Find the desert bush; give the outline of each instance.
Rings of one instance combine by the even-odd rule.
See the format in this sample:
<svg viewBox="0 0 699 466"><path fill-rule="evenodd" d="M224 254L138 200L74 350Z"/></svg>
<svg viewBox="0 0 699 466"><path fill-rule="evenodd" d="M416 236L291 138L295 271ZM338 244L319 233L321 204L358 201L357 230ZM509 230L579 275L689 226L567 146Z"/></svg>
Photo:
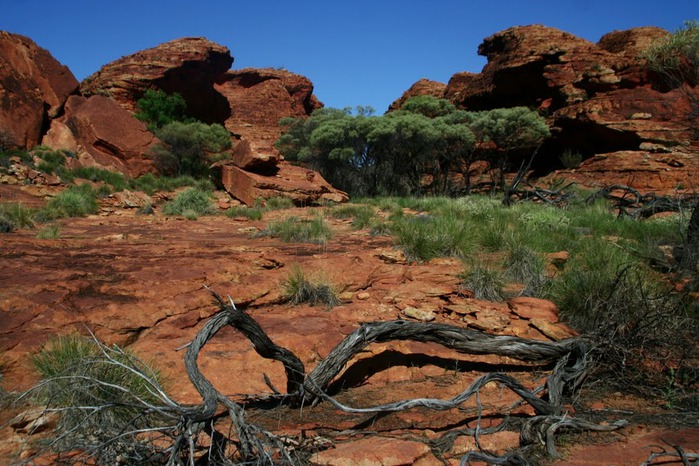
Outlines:
<svg viewBox="0 0 699 466"><path fill-rule="evenodd" d="M210 192L197 188L190 188L178 194L172 201L163 204L162 211L165 215L180 215L190 219L195 219L202 215L208 215L214 213L214 205L212 201Z"/></svg>
<svg viewBox="0 0 699 466"><path fill-rule="evenodd" d="M186 112L187 108L187 104L182 95L178 93L168 94L160 90L149 89L144 94L136 103L136 110L135 117L147 124L150 131L155 132L160 128L170 123L177 121L183 122L187 120Z"/></svg>
<svg viewBox="0 0 699 466"><path fill-rule="evenodd" d="M26 207L23 204L14 202L0 202L0 232L8 233L17 228L32 228L34 224L33 218L34 214L34 210Z"/></svg>
<svg viewBox="0 0 699 466"><path fill-rule="evenodd" d="M129 184L129 179L121 173L108 170L92 166L86 167L79 167L67 170L61 171L61 179L65 182L69 183L74 181L77 178L88 180L94 182L103 182L111 186L116 191L121 191L127 188Z"/></svg>
<svg viewBox="0 0 699 466"><path fill-rule="evenodd" d="M247 218L251 220L261 220L263 216L263 209L259 207L232 207L226 211L226 216L233 218L234 217L242 217Z"/></svg>
<svg viewBox="0 0 699 466"><path fill-rule="evenodd" d="M163 381L159 371L135 356L116 347L107 347L75 333L51 339L31 360L42 379L32 393L46 405L47 409L59 413L59 421L54 433L53 446L60 451L66 451L85 448L95 444L110 445L110 448L100 448L99 453L103 456L97 459L104 464L143 464L152 454L151 446L147 444L145 437L139 437L139 429L151 429L165 423L166 418L156 410L144 410L145 405L162 406Z"/></svg>
<svg viewBox="0 0 699 466"><path fill-rule="evenodd" d="M583 160L582 154L580 152L569 149L565 149L559 158L564 168L569 169L573 169L579 167Z"/></svg>
<svg viewBox="0 0 699 466"><path fill-rule="evenodd" d="M297 242L324 243L332 237L332 229L321 216L317 216L310 220L300 219L292 216L278 222L271 222L266 229L259 233L262 235L266 235L279 238L283 241L288 242Z"/></svg>
<svg viewBox="0 0 699 466"><path fill-rule="evenodd" d="M352 228L357 229L361 229L369 227L375 223L376 215L374 209L367 205L356 204L352 205L348 205L336 206L329 210L329 214L332 218L341 219L352 218Z"/></svg>
<svg viewBox="0 0 699 466"><path fill-rule="evenodd" d="M541 255L526 245L516 241L510 241L507 246L507 255L504 262L506 276L511 279L517 282L525 285L522 295L537 297L541 295L546 284L547 280L545 272L545 264Z"/></svg>
<svg viewBox="0 0 699 466"><path fill-rule="evenodd" d="M665 37L655 41L641 56L647 60L647 67L662 78L663 84L672 88L679 86L683 82L687 82L694 87L699 80L699 21L694 20L685 22L684 26Z"/></svg>
<svg viewBox="0 0 699 466"><path fill-rule="evenodd" d="M97 213L99 208L96 191L90 186L86 184L71 186L49 201L46 207L38 212L37 217L40 221L48 221L64 217L80 217Z"/></svg>
<svg viewBox="0 0 699 466"><path fill-rule="evenodd" d="M160 191L167 192L175 190L182 187L195 187L205 191L212 191L214 187L213 183L207 179L196 179L188 175L174 177L166 176L156 176L152 174L146 174L134 179L130 179L128 186L131 189L142 191L150 195Z"/></svg>
<svg viewBox="0 0 699 466"><path fill-rule="evenodd" d="M41 160L36 164L36 169L47 174L58 174L64 166L66 161L66 157L64 152L59 150L54 150L43 146L39 146L31 152Z"/></svg>
<svg viewBox="0 0 699 466"><path fill-rule="evenodd" d="M504 298L504 279L501 271L495 268L483 266L482 264L472 264L464 270L460 277L462 280L462 286L466 289L472 292L475 298L490 301L502 301Z"/></svg>
<svg viewBox="0 0 699 466"><path fill-rule="evenodd" d="M435 216L429 215L406 216L394 219L391 223L390 228L397 244L403 251L409 260L418 261L425 261L437 257L465 257L473 248L476 243L469 224L465 219L454 216Z"/></svg>
<svg viewBox="0 0 699 466"><path fill-rule="evenodd" d="M334 286L323 279L310 279L301 267L294 266L283 283L284 290L286 298L293 304L297 304L306 303L312 305L324 305L330 308L341 304Z"/></svg>
<svg viewBox="0 0 699 466"><path fill-rule="evenodd" d="M36 235L37 239L57 239L60 235L59 228L59 224L52 224L45 227L38 231Z"/></svg>
<svg viewBox="0 0 699 466"><path fill-rule="evenodd" d="M274 210L284 210L289 209L295 207L293 200L289 198L285 197L273 197L266 199L262 202L264 209L269 211Z"/></svg>
<svg viewBox="0 0 699 466"><path fill-rule="evenodd" d="M190 175L196 178L206 178L210 173L209 165L220 158L223 152L231 148L231 135L222 125L216 124L209 125L199 122L186 123L175 121L167 124L157 130L156 134L162 143L155 146L152 150L155 165L161 174L172 176Z"/></svg>

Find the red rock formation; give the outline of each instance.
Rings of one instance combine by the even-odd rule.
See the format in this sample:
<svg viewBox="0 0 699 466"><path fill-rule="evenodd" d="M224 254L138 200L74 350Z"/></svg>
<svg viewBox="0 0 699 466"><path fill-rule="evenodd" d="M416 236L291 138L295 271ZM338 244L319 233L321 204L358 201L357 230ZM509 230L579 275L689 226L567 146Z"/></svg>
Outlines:
<svg viewBox="0 0 699 466"><path fill-rule="evenodd" d="M55 60L47 50L39 47L29 38L16 34L0 31L0 130L10 133L16 146L31 148L39 143L44 127L49 118L56 117L61 111L66 99L78 88L78 82L69 69Z"/></svg>
<svg viewBox="0 0 699 466"><path fill-rule="evenodd" d="M247 205L253 205L257 199L267 199L275 197L281 197L290 198L297 205L303 206L320 204L325 201L340 203L348 200L347 194L334 188L317 172L284 162L280 162L275 175L263 175L247 171L235 166L229 165L222 167L222 184L230 194Z"/></svg>
<svg viewBox="0 0 699 466"><path fill-rule="evenodd" d="M152 161L147 154L149 149L159 141L148 131L144 123L136 119L114 101L104 96L96 95L88 98L71 96L65 106L66 114L59 120L54 121L45 142L52 147L72 150L77 152L79 162L84 165L97 165L108 169L117 170L130 176L136 176L155 170Z"/></svg>
<svg viewBox="0 0 699 466"><path fill-rule="evenodd" d="M640 54L654 41L666 35L667 31L652 27L638 28L606 34L595 44L554 28L534 25L511 28L487 37L477 51L489 59L481 73L457 73L451 78L444 95L462 108L480 110L521 105L538 108L548 119L553 135L542 147L535 162L538 172L551 172L560 163L558 157L566 150L580 152L585 159L596 154L616 153L617 167L605 165L611 172L603 174L601 165L595 163L588 176L581 177L592 183L591 177L598 176L600 181L613 178L620 173L616 169L626 165L618 157L627 157L636 161L635 152L659 145L674 151L691 153L698 148L696 125L691 119L699 98L699 89L686 84L664 92L655 89ZM648 167L636 173L637 177L626 179L640 189L648 186L666 192L673 190L679 181L685 179L685 170L695 170L692 163L682 167L662 166L663 174L648 175ZM699 172L691 171L688 176L695 177ZM668 177L667 170L678 172Z"/></svg>
<svg viewBox="0 0 699 466"><path fill-rule="evenodd" d="M213 87L213 83L229 69L233 61L229 50L225 47L202 38L183 38L164 43L152 48L124 57L104 66L100 70L83 81L80 88L83 95L108 95L131 113L135 110L135 102L149 89L161 89L168 93L179 92L187 102L189 115L208 123L223 122L229 115L227 102Z"/></svg>
<svg viewBox="0 0 699 466"><path fill-rule="evenodd" d="M414 83L403 95L389 106L388 111L392 111L400 109L404 102L413 97L425 95L440 98L444 98L444 95L447 85L443 83L423 78Z"/></svg>
<svg viewBox="0 0 699 466"><path fill-rule="evenodd" d="M226 73L225 77L215 85L215 89L227 98L230 106L230 116L225 123L226 128L238 137L247 140L253 155L259 154L260 159L271 161L260 165L274 164L279 155L273 145L281 135L282 129L279 125L279 120L285 117L305 118L322 105L313 94L313 85L310 80L302 76L283 70L249 68Z"/></svg>

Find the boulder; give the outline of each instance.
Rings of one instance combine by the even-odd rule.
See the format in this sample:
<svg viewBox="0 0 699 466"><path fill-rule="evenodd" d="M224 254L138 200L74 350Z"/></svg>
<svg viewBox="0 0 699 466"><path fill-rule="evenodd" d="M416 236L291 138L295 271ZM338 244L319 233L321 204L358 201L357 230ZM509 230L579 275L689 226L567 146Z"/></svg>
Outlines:
<svg viewBox="0 0 699 466"><path fill-rule="evenodd" d="M148 131L144 123L136 119L132 115L113 100L103 96L96 95L88 98L77 96L71 96L65 105L66 112L60 121L54 121L45 142L56 148L74 150L74 143L79 161L82 165L94 165L119 171L130 176L137 176L154 171L154 166L148 155L149 149L159 141L153 134ZM73 140L64 132L67 127L75 138ZM62 134L64 138L59 138L57 134ZM67 146L61 144L62 139Z"/></svg>
<svg viewBox="0 0 699 466"><path fill-rule="evenodd" d="M398 99L389 106L388 111L394 111L400 109L407 100L413 97L425 95L443 99L447 85L443 83L423 78L415 83Z"/></svg>
<svg viewBox="0 0 699 466"><path fill-rule="evenodd" d="M0 30L0 129L6 139L10 139L15 146L31 148L40 142L45 123L60 113L68 96L78 88L78 81L66 66L62 65L46 50L38 46L29 38Z"/></svg>
<svg viewBox="0 0 699 466"><path fill-rule="evenodd" d="M236 166L245 170L261 173L267 173L274 170L280 159L278 152L267 147L259 147L247 139L242 139L235 146L232 157L232 163Z"/></svg>
<svg viewBox="0 0 699 466"><path fill-rule="evenodd" d="M281 136L282 130L279 124L280 119L287 117L305 118L322 105L313 94L313 83L303 76L286 71L268 68L262 69L248 68L229 72L215 85L215 89L228 100L230 117L225 121L225 127L237 137L247 140L254 153L270 160L279 155L273 144Z"/></svg>
<svg viewBox="0 0 699 466"><path fill-rule="evenodd" d="M247 171L233 165L226 165L221 167L222 177L222 184L229 194L247 205L253 205L257 199L267 199L275 197L282 197L289 198L298 206L319 204L325 201L341 203L349 201L347 194L334 188L316 172L284 162L279 162L277 173L272 176L259 174Z"/></svg>
<svg viewBox="0 0 699 466"><path fill-rule="evenodd" d="M104 66L81 83L80 89L83 95L87 97L94 95L108 95L129 112L135 112L136 101L149 89L160 89L168 93L180 93L187 102L189 115L207 123L222 123L230 114L229 106L224 97L214 90L213 86L231 66L233 59L228 48L212 42L204 38L180 38L121 58Z"/></svg>

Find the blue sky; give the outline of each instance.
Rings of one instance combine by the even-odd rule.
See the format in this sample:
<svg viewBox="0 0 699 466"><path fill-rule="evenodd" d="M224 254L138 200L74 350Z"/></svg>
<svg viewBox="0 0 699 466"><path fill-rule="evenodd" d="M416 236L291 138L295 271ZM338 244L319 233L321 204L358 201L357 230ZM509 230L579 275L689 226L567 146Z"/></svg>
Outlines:
<svg viewBox="0 0 699 466"><path fill-rule="evenodd" d="M244 1L123 0L115 1L0 0L0 29L28 36L51 53L81 80L112 60L178 37L202 36L228 47L235 59L233 68L258 67L281 67L306 76L314 82L316 96L328 106L337 107L372 105L380 114L413 83L422 77L445 82L458 71L480 71L486 60L477 55L477 47L485 37L514 25L541 24L558 28L595 42L606 32L638 26L652 25L674 30L690 19L699 19L699 0L444 0L420 1L406 0Z"/></svg>

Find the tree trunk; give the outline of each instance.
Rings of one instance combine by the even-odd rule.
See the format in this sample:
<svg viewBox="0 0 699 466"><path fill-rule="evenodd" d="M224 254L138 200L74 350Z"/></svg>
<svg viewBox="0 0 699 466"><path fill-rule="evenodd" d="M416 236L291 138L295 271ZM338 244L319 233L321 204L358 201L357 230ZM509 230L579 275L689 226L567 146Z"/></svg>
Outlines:
<svg viewBox="0 0 699 466"><path fill-rule="evenodd" d="M699 258L699 200L694 208L690 219L684 244L679 249L676 259L681 269L689 271L696 271L697 265Z"/></svg>

